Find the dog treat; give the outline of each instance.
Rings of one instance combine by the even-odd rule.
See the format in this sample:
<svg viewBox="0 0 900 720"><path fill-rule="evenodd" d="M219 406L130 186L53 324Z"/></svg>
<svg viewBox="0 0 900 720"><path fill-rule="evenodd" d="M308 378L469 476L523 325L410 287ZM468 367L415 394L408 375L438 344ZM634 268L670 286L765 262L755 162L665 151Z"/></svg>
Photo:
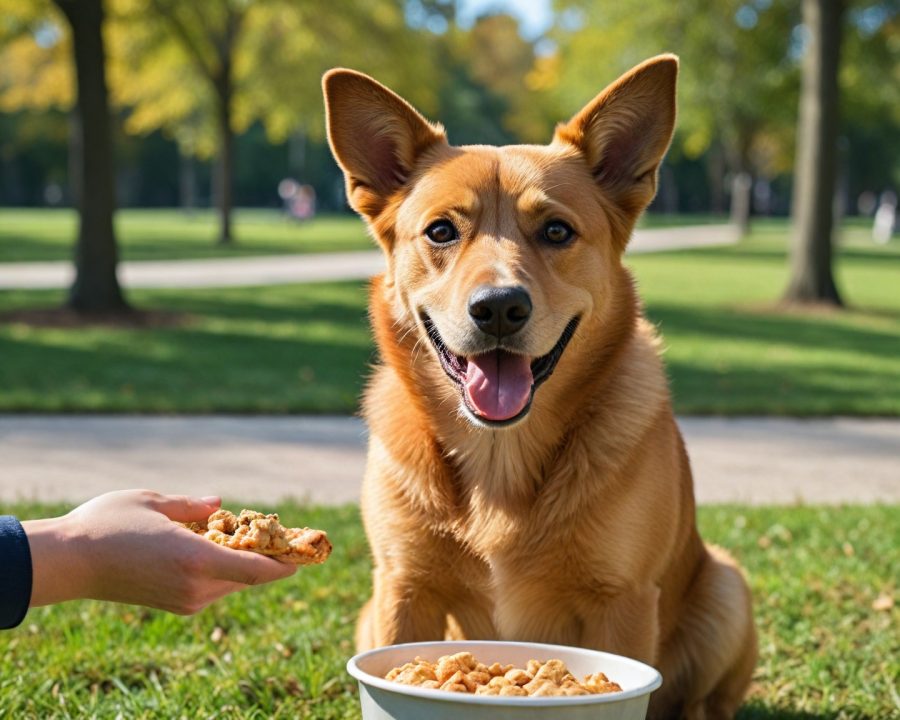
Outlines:
<svg viewBox="0 0 900 720"><path fill-rule="evenodd" d="M568 670L562 660L552 659L545 662L530 659L525 669L494 663L488 666L478 661L468 651L440 657L435 663L417 657L414 661L395 668L388 672L385 679L404 684L455 692L489 695L510 696L568 696L619 692L623 689L601 673L586 676L582 681L577 680Z"/></svg>
<svg viewBox="0 0 900 720"><path fill-rule="evenodd" d="M281 525L277 514L267 514L245 509L237 516L227 510L221 509L210 515L206 522L183 524L186 528L218 544L234 549L251 551L273 557L284 562L301 565L320 564L328 558L332 547L324 531L307 528L286 528Z"/></svg>

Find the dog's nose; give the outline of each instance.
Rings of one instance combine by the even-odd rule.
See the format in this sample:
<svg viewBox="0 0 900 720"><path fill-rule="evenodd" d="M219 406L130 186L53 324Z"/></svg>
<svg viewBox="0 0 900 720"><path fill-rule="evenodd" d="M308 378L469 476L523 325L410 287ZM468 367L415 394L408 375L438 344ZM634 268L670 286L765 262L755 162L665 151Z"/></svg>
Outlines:
<svg viewBox="0 0 900 720"><path fill-rule="evenodd" d="M499 337L511 335L523 327L531 315L532 303L528 293L523 287L499 287L486 285L477 288L469 298L468 311L476 326L485 333Z"/></svg>

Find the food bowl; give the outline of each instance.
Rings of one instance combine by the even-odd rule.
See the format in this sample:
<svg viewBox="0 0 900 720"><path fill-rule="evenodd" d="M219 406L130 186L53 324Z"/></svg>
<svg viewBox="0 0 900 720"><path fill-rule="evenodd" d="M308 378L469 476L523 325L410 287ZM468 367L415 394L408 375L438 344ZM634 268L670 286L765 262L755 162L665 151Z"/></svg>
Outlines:
<svg viewBox="0 0 900 720"><path fill-rule="evenodd" d="M347 663L347 670L359 683L363 720L584 720L644 720L651 692L661 686L662 678L657 670L633 659L588 649L535 643L493 641L453 641L402 644L384 647L356 655ZM390 670L420 657L433 662L440 657L460 652L471 652L477 660L489 665L496 662L524 668L529 660L547 661L552 658L562 660L573 675L580 678L601 671L623 688L622 692L593 695L520 697L465 694L411 686L383 679Z"/></svg>

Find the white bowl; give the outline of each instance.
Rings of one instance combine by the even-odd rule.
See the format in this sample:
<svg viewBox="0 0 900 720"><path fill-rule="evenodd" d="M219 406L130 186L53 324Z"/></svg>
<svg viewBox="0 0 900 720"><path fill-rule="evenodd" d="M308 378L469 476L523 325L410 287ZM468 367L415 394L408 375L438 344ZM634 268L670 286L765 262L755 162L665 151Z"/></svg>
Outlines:
<svg viewBox="0 0 900 720"><path fill-rule="evenodd" d="M347 670L359 683L363 720L530 720L644 720L651 692L661 685L662 677L654 668L632 659L608 653L580 648L532 643L491 641L419 642L389 646L355 655L347 664ZM463 694L406 685L383 679L391 669L419 657L435 662L441 656L465 651L471 652L477 660L486 664L498 662L524 668L530 658L544 662L552 658L561 659L573 675L579 678L601 671L623 688L622 692L596 695L520 697Z"/></svg>

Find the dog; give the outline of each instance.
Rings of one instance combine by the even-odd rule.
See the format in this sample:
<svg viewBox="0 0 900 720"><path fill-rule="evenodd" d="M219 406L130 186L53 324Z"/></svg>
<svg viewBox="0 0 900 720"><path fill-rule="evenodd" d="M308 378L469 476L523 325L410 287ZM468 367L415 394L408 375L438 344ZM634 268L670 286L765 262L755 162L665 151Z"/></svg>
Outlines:
<svg viewBox="0 0 900 720"><path fill-rule="evenodd" d="M704 544L698 534L690 464L673 412L655 329L643 318L633 279L621 259L637 218L655 196L659 166L672 138L676 112L677 56L663 55L647 60L618 79L556 131L549 146L450 146L442 126L429 122L404 100L368 76L346 69L332 69L323 78L329 144L344 175L349 205L362 216L386 256L387 270L370 285L370 315L380 359L365 393L362 409L370 431L361 509L374 560L373 594L359 617L358 649L448 637L532 641L588 647L635 657L660 669L665 683L651 698L650 718L730 718L748 689L757 654L750 593L740 568L723 550Z"/></svg>

